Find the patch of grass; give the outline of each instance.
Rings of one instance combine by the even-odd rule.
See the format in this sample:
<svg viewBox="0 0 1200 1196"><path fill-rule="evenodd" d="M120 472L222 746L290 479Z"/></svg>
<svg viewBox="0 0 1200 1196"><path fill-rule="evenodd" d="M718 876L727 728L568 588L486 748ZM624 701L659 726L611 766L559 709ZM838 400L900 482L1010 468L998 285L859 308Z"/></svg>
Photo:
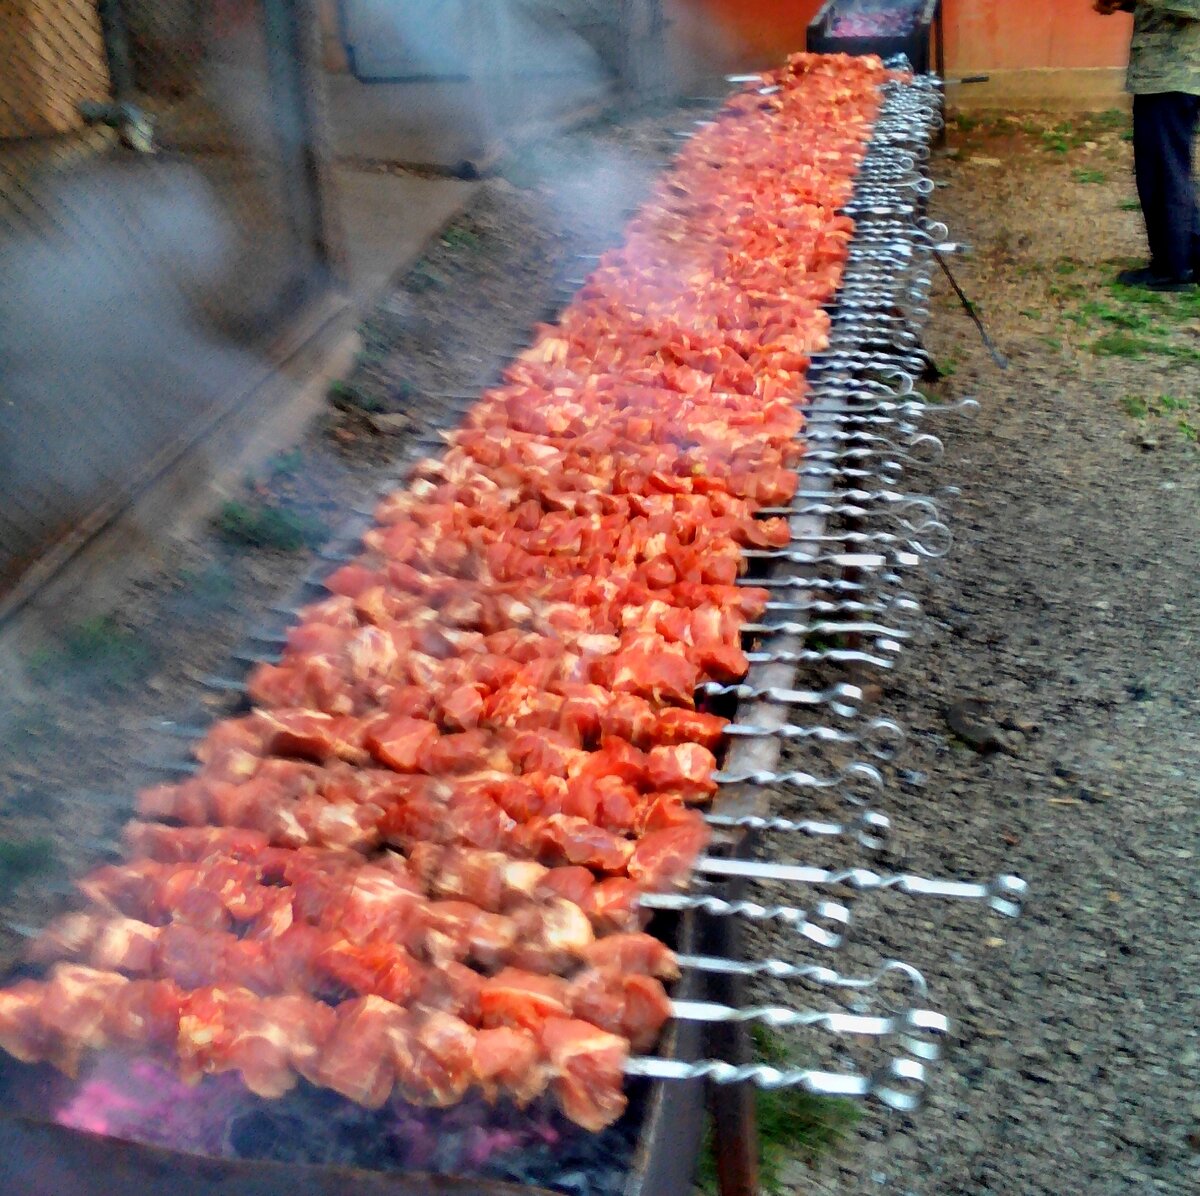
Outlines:
<svg viewBox="0 0 1200 1196"><path fill-rule="evenodd" d="M1082 184L1104 184L1107 180L1107 176L1104 171L1091 169L1073 171L1072 177L1075 182Z"/></svg>
<svg viewBox="0 0 1200 1196"><path fill-rule="evenodd" d="M1115 307L1095 300L1091 300L1083 304L1076 314L1082 319L1078 322L1099 320L1125 330L1143 332L1155 336L1159 331L1154 320L1143 311Z"/></svg>
<svg viewBox="0 0 1200 1196"><path fill-rule="evenodd" d="M381 412L384 407L382 399L371 394L362 387L344 380L338 380L330 386L327 397L332 405L342 410L355 409L371 413Z"/></svg>
<svg viewBox="0 0 1200 1196"><path fill-rule="evenodd" d="M1093 128L1103 130L1114 130L1127 128L1130 123L1130 116L1125 110L1113 108L1099 113L1092 114L1086 119L1085 123Z"/></svg>
<svg viewBox="0 0 1200 1196"><path fill-rule="evenodd" d="M202 569L182 571L179 576L180 588L186 591L204 604L215 604L225 601L233 594L234 582L231 572L221 564L213 563Z"/></svg>
<svg viewBox="0 0 1200 1196"><path fill-rule="evenodd" d="M405 280L406 287L415 294L420 294L435 290L441 290L445 285L445 280L431 267L425 263L419 263L410 270Z"/></svg>
<svg viewBox="0 0 1200 1196"><path fill-rule="evenodd" d="M862 1114L858 1103L845 1099L814 1096L799 1089L758 1090L756 1100L760 1147L760 1176L764 1190L775 1196L784 1196L783 1167L790 1160L798 1160L810 1167L842 1143L861 1119ZM794 1064L794 1059L778 1034L757 1026L753 1031L757 1061L783 1069ZM698 1178L705 1192L716 1193L716 1169L711 1130L703 1147Z"/></svg>
<svg viewBox="0 0 1200 1196"><path fill-rule="evenodd" d="M253 504L231 501L224 504L216 520L217 533L228 543L242 547L293 552L306 548L315 548L328 537L328 528L318 519L264 503Z"/></svg>
<svg viewBox="0 0 1200 1196"><path fill-rule="evenodd" d="M1018 314L1022 317L1031 320L1038 320L1042 318L1042 313L1037 309L1021 309Z"/></svg>
<svg viewBox="0 0 1200 1196"><path fill-rule="evenodd" d="M26 877L48 871L55 865L56 857L53 842L46 837L27 840L0 840L0 891L9 892L18 882Z"/></svg>
<svg viewBox="0 0 1200 1196"><path fill-rule="evenodd" d="M1133 336L1125 332L1113 332L1105 334L1093 341L1090 347L1092 352L1097 355L1135 359L1159 350L1160 346L1145 338Z"/></svg>
<svg viewBox="0 0 1200 1196"><path fill-rule="evenodd" d="M109 615L87 620L66 631L56 645L39 650L30 657L28 668L30 677L40 683L53 683L69 679L74 683L94 685L128 685L142 677L153 665L151 653L135 632L121 626Z"/></svg>
<svg viewBox="0 0 1200 1196"><path fill-rule="evenodd" d="M473 250L479 248L481 241L479 234L471 230L462 228L451 228L444 233L441 238L441 245L453 250Z"/></svg>
<svg viewBox="0 0 1200 1196"><path fill-rule="evenodd" d="M1168 306L1168 296L1163 293L1151 291L1142 288L1125 286L1113 280L1109 285L1109 289L1114 298L1122 302L1144 306L1164 307Z"/></svg>
<svg viewBox="0 0 1200 1196"><path fill-rule="evenodd" d="M1049 348L1054 351L1061 351L1063 347L1062 341L1056 338L1048 336L1044 336L1038 339Z"/></svg>
<svg viewBox="0 0 1200 1196"><path fill-rule="evenodd" d="M1136 396L1127 396L1121 400L1121 406L1127 415L1139 421L1151 419L1163 419L1173 422L1184 439L1191 444L1200 443L1200 428L1187 414L1190 410L1190 400L1165 394L1148 399Z"/></svg>
<svg viewBox="0 0 1200 1196"><path fill-rule="evenodd" d="M355 360L356 365L366 369L374 369L383 364L387 357L388 351L386 345L366 342L356 355Z"/></svg>
<svg viewBox="0 0 1200 1196"><path fill-rule="evenodd" d="M1134 199L1132 200L1124 200L1119 205L1119 210L1129 212L1136 211L1140 211L1141 206L1138 200Z"/></svg>
<svg viewBox="0 0 1200 1196"><path fill-rule="evenodd" d="M286 477L293 476L299 472L305 461L304 453L301 449L297 448L289 451L277 453L267 460L267 469L271 477Z"/></svg>

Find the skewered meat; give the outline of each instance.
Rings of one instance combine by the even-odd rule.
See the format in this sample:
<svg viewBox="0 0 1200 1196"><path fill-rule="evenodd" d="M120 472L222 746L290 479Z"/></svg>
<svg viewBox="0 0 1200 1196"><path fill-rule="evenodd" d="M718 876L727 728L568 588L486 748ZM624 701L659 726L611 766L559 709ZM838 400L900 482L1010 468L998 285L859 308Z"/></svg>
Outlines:
<svg viewBox="0 0 1200 1196"><path fill-rule="evenodd" d="M698 685L744 677L741 627L763 612L767 591L741 585L746 547L786 547L788 522L758 515L795 495L809 355L828 345L827 304L838 284L854 224L837 210L849 199L887 75L878 60L800 56L729 102L722 117L695 137L553 328L546 326L448 438L444 456L417 463L407 488L382 499L359 558L338 570L288 634L281 659L251 674L252 713L217 724L197 747L198 773L181 783L142 791L126 864L98 869L79 884L89 907L54 924L33 949L50 977L0 990L0 1048L74 1072L89 1050L151 1050L192 1076L235 1071L256 1094L277 1097L302 1077L374 1108L396 1091L419 1103L452 1104L472 1088L526 1102L551 1087L569 1117L594 1130L621 1115L626 1055L650 1048L672 1010L662 983L678 974L673 954L643 932L642 895L686 883L710 833L697 807L710 801L724 720L695 708Z"/></svg>

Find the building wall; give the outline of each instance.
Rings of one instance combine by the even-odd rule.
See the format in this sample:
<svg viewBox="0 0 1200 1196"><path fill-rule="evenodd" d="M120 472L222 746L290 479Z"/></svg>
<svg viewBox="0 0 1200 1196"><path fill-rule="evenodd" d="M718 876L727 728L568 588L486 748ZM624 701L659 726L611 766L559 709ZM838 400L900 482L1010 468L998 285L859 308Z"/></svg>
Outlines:
<svg viewBox="0 0 1200 1196"><path fill-rule="evenodd" d="M1129 16L1100 17L1092 11L1092 0L944 0L949 70L950 74L993 70L1097 68L1121 67L1126 60L1130 28ZM823 0L672 0L682 13L684 34L702 44L723 46L726 61L735 60L741 65L759 65L804 47L806 26L819 9Z"/></svg>

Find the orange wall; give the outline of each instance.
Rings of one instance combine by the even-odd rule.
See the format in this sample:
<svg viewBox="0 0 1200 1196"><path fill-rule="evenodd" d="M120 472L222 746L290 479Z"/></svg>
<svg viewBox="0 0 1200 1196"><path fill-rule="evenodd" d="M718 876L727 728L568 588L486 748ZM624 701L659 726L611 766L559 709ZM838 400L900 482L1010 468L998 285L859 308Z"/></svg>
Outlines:
<svg viewBox="0 0 1200 1196"><path fill-rule="evenodd" d="M1092 0L944 0L949 72L960 72L1025 68L1114 67L1126 62L1130 28L1129 16L1100 17L1092 11ZM777 60L792 50L803 48L806 27L823 0L687 0L686 6L698 11L696 17L712 23L709 40L714 42L721 33L737 46L737 57L745 63Z"/></svg>

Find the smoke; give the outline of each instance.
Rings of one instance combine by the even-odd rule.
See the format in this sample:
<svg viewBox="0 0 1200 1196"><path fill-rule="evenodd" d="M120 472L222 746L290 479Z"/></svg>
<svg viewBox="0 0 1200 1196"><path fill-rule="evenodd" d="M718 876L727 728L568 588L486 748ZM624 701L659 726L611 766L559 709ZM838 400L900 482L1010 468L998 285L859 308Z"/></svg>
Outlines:
<svg viewBox="0 0 1200 1196"><path fill-rule="evenodd" d="M392 86L387 93L398 123L411 119L405 105L417 104L423 118L486 146L512 136L531 123L557 116L601 97L616 63L616 6L591 5L582 0L450 0L434 5L395 4L389 0L352 0L343 7L343 31L356 79L373 88ZM415 87L428 79L440 81L436 91Z"/></svg>
<svg viewBox="0 0 1200 1196"><path fill-rule="evenodd" d="M5 416L0 426L0 470L13 513L35 534L70 524L102 499L128 486L136 469L188 429L248 367L246 355L222 340L201 313L216 304L231 261L233 238L210 189L196 170L182 163L99 161L32 185L46 228L24 238L8 236L0 269L0 348Z"/></svg>

